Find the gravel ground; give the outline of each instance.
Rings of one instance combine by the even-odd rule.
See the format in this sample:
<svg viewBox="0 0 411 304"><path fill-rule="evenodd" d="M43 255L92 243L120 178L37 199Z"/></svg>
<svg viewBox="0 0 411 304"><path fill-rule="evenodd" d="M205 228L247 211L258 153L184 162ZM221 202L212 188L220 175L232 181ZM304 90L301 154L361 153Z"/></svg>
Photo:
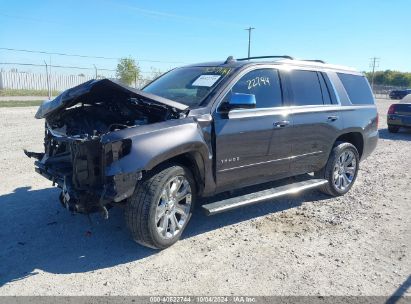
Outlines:
<svg viewBox="0 0 411 304"><path fill-rule="evenodd" d="M22 148L42 151L43 122L33 119L36 108L0 108L0 222L3 226L0 232L0 295L239 295L390 295L402 291L411 284L411 262L410 258L411 238L411 131L391 135L386 131L385 115L390 101L378 100L380 116L380 140L375 153L362 163L358 179L352 190L344 197L330 198L314 190L303 195L285 198L210 217L204 216L200 210L196 211L181 241L169 249L159 252L142 247L132 242L124 223L122 210L116 208L110 212L110 217L106 222L98 214L91 216L91 224L86 216L72 215L60 207L58 200L58 190L51 187L51 183L33 172L33 161L23 155Z"/></svg>

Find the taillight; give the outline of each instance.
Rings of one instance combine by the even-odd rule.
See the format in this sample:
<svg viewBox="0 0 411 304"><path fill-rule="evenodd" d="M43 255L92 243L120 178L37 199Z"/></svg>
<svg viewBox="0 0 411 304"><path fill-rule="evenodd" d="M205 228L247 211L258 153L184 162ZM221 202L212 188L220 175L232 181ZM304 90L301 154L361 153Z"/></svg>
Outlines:
<svg viewBox="0 0 411 304"><path fill-rule="evenodd" d="M393 104L389 107L388 112L388 114L394 114L395 112L395 106L397 105Z"/></svg>

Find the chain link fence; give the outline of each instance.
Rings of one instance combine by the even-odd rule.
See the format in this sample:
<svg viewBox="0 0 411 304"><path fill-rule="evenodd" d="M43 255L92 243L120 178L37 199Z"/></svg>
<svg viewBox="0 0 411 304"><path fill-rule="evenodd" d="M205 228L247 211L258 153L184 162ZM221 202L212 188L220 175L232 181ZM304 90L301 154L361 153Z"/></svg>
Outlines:
<svg viewBox="0 0 411 304"><path fill-rule="evenodd" d="M42 64L24 63L18 63L0 62L0 90L17 91L23 92L26 91L46 91L50 99L53 92L60 92L83 83L92 79L101 79L105 78L118 80L116 76L116 70L104 68L100 68L93 64L93 68L76 66L71 66L51 65L46 63ZM131 86L137 88L141 88L159 74L159 71L141 71L141 75L134 80Z"/></svg>
<svg viewBox="0 0 411 304"><path fill-rule="evenodd" d="M389 93L393 90L400 90L407 89L407 87L399 86L380 85L378 85L374 84L373 89L373 91L375 98L385 99L389 99Z"/></svg>

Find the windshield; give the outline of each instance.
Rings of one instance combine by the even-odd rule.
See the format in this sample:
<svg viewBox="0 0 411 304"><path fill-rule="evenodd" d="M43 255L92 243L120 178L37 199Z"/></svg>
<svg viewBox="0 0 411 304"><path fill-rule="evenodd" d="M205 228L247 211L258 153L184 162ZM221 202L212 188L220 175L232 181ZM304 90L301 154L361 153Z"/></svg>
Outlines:
<svg viewBox="0 0 411 304"><path fill-rule="evenodd" d="M144 88L143 91L150 93L169 99L173 100L191 107L198 106L204 99L216 86L220 81L230 73L231 69L224 67L186 67L184 68L178 68L167 73L151 83Z"/></svg>

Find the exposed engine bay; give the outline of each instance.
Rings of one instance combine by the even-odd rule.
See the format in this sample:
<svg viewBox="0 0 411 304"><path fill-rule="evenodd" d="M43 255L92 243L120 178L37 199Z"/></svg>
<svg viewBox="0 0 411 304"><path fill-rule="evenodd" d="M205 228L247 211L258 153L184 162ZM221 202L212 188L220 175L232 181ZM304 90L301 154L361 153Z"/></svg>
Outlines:
<svg viewBox="0 0 411 304"><path fill-rule="evenodd" d="M125 86L120 83L106 79L100 80L92 80L75 87L64 92L53 100L44 102L39 108L35 116L37 119L45 118L49 129L58 136L81 137L85 138L100 135L117 130L121 129L173 119L178 119L185 115L185 111L188 107L177 102L155 95L151 94L129 87Z"/></svg>
<svg viewBox="0 0 411 304"><path fill-rule="evenodd" d="M47 125L52 134L59 136L65 136L85 138L89 138L93 136L98 136L121 129L159 122L171 119L179 119L179 113L174 112L161 105L157 105L145 102L136 98L128 98L125 101L115 96L113 100L91 104L85 103L77 105L47 119Z"/></svg>

